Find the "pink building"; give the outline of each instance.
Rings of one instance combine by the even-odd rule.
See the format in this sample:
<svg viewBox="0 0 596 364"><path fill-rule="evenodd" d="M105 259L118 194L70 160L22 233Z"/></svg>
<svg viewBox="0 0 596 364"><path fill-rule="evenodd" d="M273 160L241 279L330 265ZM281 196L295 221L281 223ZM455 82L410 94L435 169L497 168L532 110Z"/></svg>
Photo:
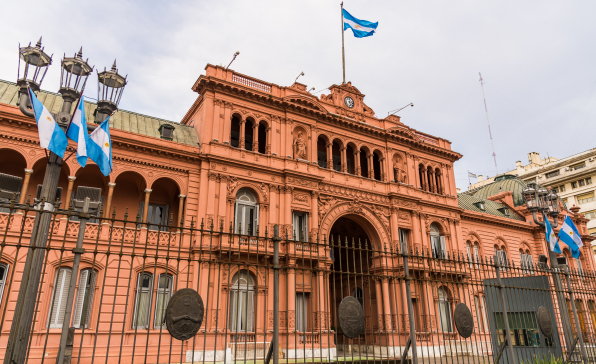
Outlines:
<svg viewBox="0 0 596 364"><path fill-rule="evenodd" d="M419 351L424 355L443 356L463 347L452 320L453 311L457 303L467 303L475 320L474 356L493 352L482 279L488 278L482 264L430 264L430 260L445 258L473 261L497 256L530 274L539 255L547 253L543 229L535 224L520 194L526 183L507 177L469 193L457 195L452 164L463 156L452 150L450 141L415 130L394 115L380 120L364 101L364 95L350 83L330 86L328 95L313 96L300 82L284 88L218 66L208 65L192 87L197 99L179 123L121 110L110 119L115 170L106 178L92 162L82 170L73 157L63 164L59 185L62 189L62 207L67 209L84 187L100 188L103 216L88 223L80 272L72 272L73 249L78 233L78 219L57 213L52 227L30 345L29 361L55 361L65 306L66 282L73 273L79 276L71 325L76 328L72 360L83 362L120 358L122 362L167 362L228 361L263 357L271 339L273 324L272 232L275 224L281 229L280 352L288 359L311 357L334 358L341 355L399 356L411 331L402 257L396 254L405 247L422 254L411 262L413 306ZM0 81L0 172L17 178L18 203L32 202L45 171L46 155L39 146L35 120L22 115L16 105L18 91L14 83ZM6 347L35 214L20 210L9 219L8 208L0 210L1 313L0 348ZM171 338L164 323L165 306L176 289L195 288L204 300L205 314L201 329L194 339L181 342ZM348 340L338 327L337 307L345 296L354 296L362 303L367 327L359 338ZM595 268L584 216L564 209L558 221L571 214L585 242L580 260L570 259L570 268L591 272ZM596 310L593 298L579 298L586 341L595 340ZM60 95L42 91L38 97L52 112L61 109ZM88 103L85 109L90 120L96 105Z"/></svg>

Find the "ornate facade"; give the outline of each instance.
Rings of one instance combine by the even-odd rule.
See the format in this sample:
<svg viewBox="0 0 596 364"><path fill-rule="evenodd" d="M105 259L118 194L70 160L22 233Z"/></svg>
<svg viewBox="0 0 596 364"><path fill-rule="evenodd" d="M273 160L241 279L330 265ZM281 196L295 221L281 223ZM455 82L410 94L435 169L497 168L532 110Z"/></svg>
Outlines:
<svg viewBox="0 0 596 364"><path fill-rule="evenodd" d="M341 345L325 334L334 330L335 301L348 294L362 299L366 311L380 319L372 321L370 330L392 332L398 326L409 328L403 283L387 278L375 282L374 295L364 281L356 281L356 287L334 290L336 297L330 297L330 285L343 283L341 274L325 278L321 272L344 261L351 272L388 271L389 266L372 253L409 248L438 256L445 254L484 257L502 255L516 265L528 264L547 252L542 229L534 224L525 205L516 203L520 191L508 187L492 195L457 195L454 174L454 163L463 156L452 150L450 141L408 127L398 115L380 119L364 101L365 95L349 83L329 86L329 94L314 96L300 82L284 88L218 66L209 65L191 88L199 96L179 124L120 110L111 121L114 162L114 172L104 178L93 163L82 170L73 157L65 163L59 184L66 208L80 185L102 189L105 217L184 227L199 226L254 236L272 236L274 224L280 226L281 234L293 243L283 247L281 257L280 327L285 331L284 356L332 356ZM118 319L125 354L133 350L132 336L142 330L148 338L139 345L155 356L154 338L162 335L163 327L155 324L160 292L167 292L168 283L157 284L158 276L180 277L189 287L197 287L207 306L201 335L205 335L207 346L200 349L198 344L180 344L188 360L221 360L221 352L225 350L222 331L244 332L243 340L261 342L267 339L248 335L252 332L266 332L273 327L272 273L261 266L271 262L270 248L257 240L243 240L249 248L234 255L234 259L246 259L249 269L229 264L198 264L228 257L222 236L211 240L191 239L187 242L192 260L146 264L139 256L122 265L118 260L98 262L97 279L113 278L121 270L140 282L146 277L156 283L147 285L150 307L142 320L137 312L144 283L126 284L106 296L125 307ZM0 81L0 172L23 178L19 200L25 203L43 179L46 154L38 146L35 120L23 116L16 106L16 85ZM414 305L421 327L430 334L451 330L437 317L440 307L455 307L463 293L446 284L427 296L422 290L415 293ZM49 340L55 342L59 331L51 326L52 296L63 268L71 262L50 254L39 312L33 332L57 334ZM583 215L565 211L573 216L586 243L581 259L570 266L593 270L595 266ZM241 301L238 289L242 283L251 288L247 296L254 314L247 321L230 310ZM100 300L91 302L89 330L98 335L108 324L98 319ZM318 332L317 343L324 352L300 354L299 341ZM11 321L17 291L6 288L0 310L6 310L7 323ZM304 253L303 241L329 242L331 254ZM39 98L52 112L61 106L59 95L41 91ZM153 239L155 251L184 244L176 241L163 244L154 231L145 229L148 239ZM342 242L357 244L372 255L358 257L338 246ZM19 269L17 257L4 254L0 258L6 270ZM134 233L123 227L116 232L123 242L135 241ZM3 229L16 238L20 231L5 221ZM80 269L90 268L94 257L89 252ZM92 245L107 238L107 229L102 229L100 238L85 242ZM387 336L374 343L382 348L391 346ZM160 134L164 124L173 129L173 136ZM62 223L54 233L61 237L66 227ZM94 104L86 104L87 115L93 114ZM481 322L480 311L472 310L476 321ZM199 354L208 347L212 354ZM41 355L41 351L32 349L32 355ZM482 299L482 290L473 294ZM5 346L6 334L0 341Z"/></svg>

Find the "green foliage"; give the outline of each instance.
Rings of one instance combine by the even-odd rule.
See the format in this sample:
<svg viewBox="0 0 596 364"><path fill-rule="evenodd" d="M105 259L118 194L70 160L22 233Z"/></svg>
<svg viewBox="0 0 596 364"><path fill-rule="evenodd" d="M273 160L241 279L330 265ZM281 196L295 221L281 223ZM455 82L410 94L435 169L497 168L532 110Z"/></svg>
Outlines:
<svg viewBox="0 0 596 364"><path fill-rule="evenodd" d="M563 358L556 358L552 353L549 358L546 354L542 357L536 356L534 356L533 360L531 359L527 361L520 361L520 364L563 364L564 361Z"/></svg>

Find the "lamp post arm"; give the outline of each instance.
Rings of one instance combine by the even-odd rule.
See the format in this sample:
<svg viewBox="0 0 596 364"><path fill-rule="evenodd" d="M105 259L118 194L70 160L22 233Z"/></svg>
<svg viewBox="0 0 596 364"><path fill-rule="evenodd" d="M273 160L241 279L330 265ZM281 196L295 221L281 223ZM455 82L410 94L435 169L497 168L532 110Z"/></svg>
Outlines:
<svg viewBox="0 0 596 364"><path fill-rule="evenodd" d="M35 116L32 108L30 109L31 104L28 96L26 92L22 93L21 92L19 103L19 108L21 112L25 115L30 117L34 117Z"/></svg>
<svg viewBox="0 0 596 364"><path fill-rule="evenodd" d="M553 223L552 227L555 228L559 227L558 226L558 213L552 216L553 218Z"/></svg>
<svg viewBox="0 0 596 364"><path fill-rule="evenodd" d="M546 224L542 221L539 221L537 218L536 210L533 210L532 212L533 220L536 224L542 227L546 226L544 225Z"/></svg>

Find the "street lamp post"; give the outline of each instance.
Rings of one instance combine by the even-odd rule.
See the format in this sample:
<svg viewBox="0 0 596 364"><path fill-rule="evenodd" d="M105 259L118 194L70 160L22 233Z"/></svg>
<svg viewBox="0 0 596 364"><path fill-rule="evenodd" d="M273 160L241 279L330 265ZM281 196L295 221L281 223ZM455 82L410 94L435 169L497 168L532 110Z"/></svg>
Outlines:
<svg viewBox="0 0 596 364"><path fill-rule="evenodd" d="M529 183L522 193L527 207L532 214L534 222L541 227L545 228L545 222L537 219L537 212L541 213L545 219L550 215L553 219L552 229L558 227L558 216L560 212L559 205L559 198L557 194L533 183ZM562 323L566 345L569 351L569 347L574 341L574 337L570 322L570 318L566 309L566 301L559 271L559 265L557 261L556 253L550 249L550 245L547 239L547 247L552 275Z"/></svg>
<svg viewBox="0 0 596 364"><path fill-rule="evenodd" d="M4 360L4 363L10 363L21 364L25 362L40 281L47 242L53 213L58 207L60 202L56 200L57 187L63 158L50 151L41 191L41 203L36 216L22 278ZM19 89L19 107L24 116L35 117L28 94L28 87L34 92L38 92L48 67L52 62L52 57L47 55L41 47L41 37L35 46L19 47L19 60L17 85ZM61 75L59 92L62 96L63 102L61 111L55 114L54 119L65 132L70 122L72 105L80 96L89 75L93 69L82 58L82 49L72 57L63 57L61 64Z"/></svg>

